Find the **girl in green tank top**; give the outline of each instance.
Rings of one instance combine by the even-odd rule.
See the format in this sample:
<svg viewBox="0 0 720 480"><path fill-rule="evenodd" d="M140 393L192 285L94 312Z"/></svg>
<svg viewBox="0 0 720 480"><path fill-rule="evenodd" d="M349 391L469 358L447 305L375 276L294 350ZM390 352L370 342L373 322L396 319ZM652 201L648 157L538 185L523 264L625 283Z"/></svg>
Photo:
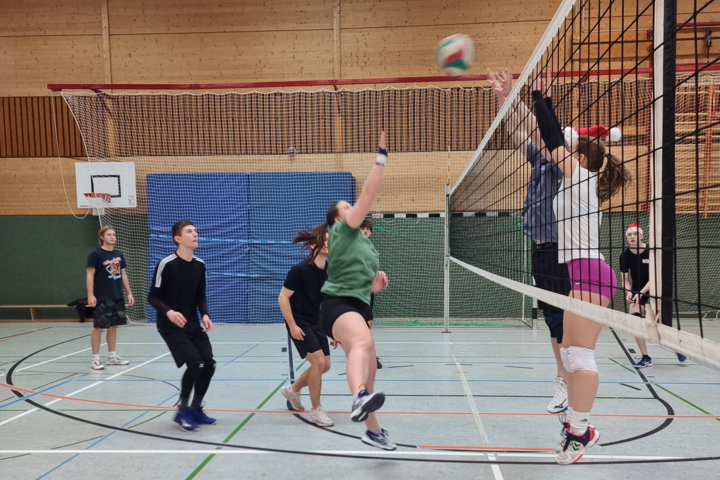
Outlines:
<svg viewBox="0 0 720 480"><path fill-rule="evenodd" d="M327 222L330 227L328 278L321 291L326 297L320 309L321 322L326 334L334 339L333 346L341 345L347 357L346 370L347 378L353 398L351 420L358 422L365 421L367 430L361 440L366 444L386 450L395 450L396 446L389 439L386 431L381 428L374 413L384 404L384 393L374 391L374 383L377 365L374 338L365 320L369 309L371 293L384 290L388 284L385 272L378 272L379 254L370 241L360 232L360 227L368 213L379 191L386 163L388 158L385 132L381 132L378 153L375 164L365 182L361 194L353 207L346 201L336 202L327 212Z"/></svg>

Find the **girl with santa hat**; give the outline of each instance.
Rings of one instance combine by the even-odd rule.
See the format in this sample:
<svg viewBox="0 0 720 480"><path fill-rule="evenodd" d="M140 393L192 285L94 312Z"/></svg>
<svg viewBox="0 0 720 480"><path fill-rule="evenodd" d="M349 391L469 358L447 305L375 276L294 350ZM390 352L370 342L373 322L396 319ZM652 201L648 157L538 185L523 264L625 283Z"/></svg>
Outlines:
<svg viewBox="0 0 720 480"><path fill-rule="evenodd" d="M539 133L535 132L535 143L542 142L564 174L554 205L558 226L559 262L567 264L572 290L568 296L587 302L605 307L609 305L617 287L617 276L599 251L599 232L602 216L601 205L619 192L631 179L630 173L619 158L609 153L601 137L607 140L618 138L619 132L600 126L584 129L562 129L550 101L546 101L538 88L532 92ZM564 465L577 462L589 448L596 444L600 434L589 422L590 414L597 392L599 380L595 358L595 346L603 325L566 310L564 317L564 336L561 351L561 357L567 373L565 380L568 386L568 421L564 423L556 461Z"/></svg>

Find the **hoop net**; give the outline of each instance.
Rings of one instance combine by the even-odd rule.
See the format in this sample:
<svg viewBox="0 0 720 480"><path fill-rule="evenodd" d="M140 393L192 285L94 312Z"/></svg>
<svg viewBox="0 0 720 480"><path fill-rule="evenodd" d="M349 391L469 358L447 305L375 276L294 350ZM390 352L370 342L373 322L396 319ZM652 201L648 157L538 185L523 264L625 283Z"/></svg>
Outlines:
<svg viewBox="0 0 720 480"><path fill-rule="evenodd" d="M100 216L105 215L105 210L107 206L109 206L111 199L111 195L106 193L86 193L84 194L88 201L92 209L92 214L95 216Z"/></svg>

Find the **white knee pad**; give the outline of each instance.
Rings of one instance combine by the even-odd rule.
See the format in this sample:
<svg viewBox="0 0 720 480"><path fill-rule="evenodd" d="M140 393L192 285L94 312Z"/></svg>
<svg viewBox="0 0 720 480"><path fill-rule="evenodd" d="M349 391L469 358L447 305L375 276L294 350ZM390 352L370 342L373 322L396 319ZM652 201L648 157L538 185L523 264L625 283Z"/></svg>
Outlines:
<svg viewBox="0 0 720 480"><path fill-rule="evenodd" d="M560 348L560 355L563 366L565 370L569 373L573 373L573 369L572 371L570 361L568 350L568 349L564 347Z"/></svg>
<svg viewBox="0 0 720 480"><path fill-rule="evenodd" d="M567 349L569 362L570 366L572 370L567 370L572 372L581 371L589 371L598 372L595 357L595 352L592 350L580 347L571 346Z"/></svg>

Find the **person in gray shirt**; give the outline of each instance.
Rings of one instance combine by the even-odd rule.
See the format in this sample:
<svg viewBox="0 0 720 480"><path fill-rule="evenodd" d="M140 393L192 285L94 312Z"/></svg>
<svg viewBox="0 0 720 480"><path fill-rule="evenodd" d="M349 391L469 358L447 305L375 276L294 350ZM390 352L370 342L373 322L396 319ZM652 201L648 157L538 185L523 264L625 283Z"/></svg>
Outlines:
<svg viewBox="0 0 720 480"><path fill-rule="evenodd" d="M567 266L558 261L558 238L557 223L553 209L553 203L563 178L562 172L546 151L541 151L531 140L530 133L537 128L535 116L520 99L516 98L505 120L506 129L510 134L518 149L524 153L531 166L531 173L527 188L523 211L524 234L532 240L531 270L536 286L542 289L568 296L571 289ZM563 309L538 301L538 307L542 309L545 321L550 331L551 341L557 367L557 375L554 382L555 393L547 408L548 413L562 413L568 409L567 386L564 380L565 370L559 353L563 338ZM512 80L507 71L503 69L496 73L488 69L489 81L501 105L505 102L512 88Z"/></svg>

